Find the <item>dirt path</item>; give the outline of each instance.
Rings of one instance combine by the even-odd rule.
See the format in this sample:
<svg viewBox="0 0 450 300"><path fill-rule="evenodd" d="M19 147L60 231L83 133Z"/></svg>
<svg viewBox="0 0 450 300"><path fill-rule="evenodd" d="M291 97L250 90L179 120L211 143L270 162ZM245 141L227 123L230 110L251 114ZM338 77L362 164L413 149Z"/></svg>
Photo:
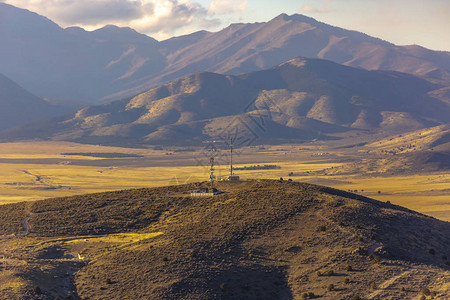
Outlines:
<svg viewBox="0 0 450 300"><path fill-rule="evenodd" d="M32 202L27 202L25 205L25 209L24 213L26 216L21 222L23 230L22 233L21 233L16 236L22 237L27 236L29 233L30 226L29 226L28 222L31 217L35 214L31 212L31 208Z"/></svg>
<svg viewBox="0 0 450 300"><path fill-rule="evenodd" d="M399 279L403 277L405 277L416 271L416 268L411 268L399 274L388 279L379 285L376 290L372 292L372 293L365 297L365 299L372 299L380 294L386 290L390 287Z"/></svg>

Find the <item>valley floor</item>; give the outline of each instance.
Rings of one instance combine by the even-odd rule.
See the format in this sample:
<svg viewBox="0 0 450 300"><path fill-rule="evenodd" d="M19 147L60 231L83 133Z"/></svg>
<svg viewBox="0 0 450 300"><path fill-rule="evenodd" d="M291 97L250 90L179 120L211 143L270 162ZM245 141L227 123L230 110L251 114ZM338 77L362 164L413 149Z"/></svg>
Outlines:
<svg viewBox="0 0 450 300"><path fill-rule="evenodd" d="M209 156L214 155L216 159L215 175L219 178L229 174L229 154L227 150L220 150L213 153L204 148L178 149L173 147L158 150L133 148L109 147L60 142L0 143L0 204L12 203L104 191L178 184L208 180L209 172ZM346 149L340 148L332 150L320 144L311 143L306 145L272 146L256 146L239 149L234 154L235 167L242 168L257 165L275 165L281 167L276 169L239 170L234 172L242 178L289 178L299 181L325 185L354 192L366 196L404 206L450 222L450 174L446 172L436 172L396 174L391 172L378 174L356 171L352 174L335 172L341 166L365 156L357 149ZM93 153L102 153L105 155L89 156Z"/></svg>

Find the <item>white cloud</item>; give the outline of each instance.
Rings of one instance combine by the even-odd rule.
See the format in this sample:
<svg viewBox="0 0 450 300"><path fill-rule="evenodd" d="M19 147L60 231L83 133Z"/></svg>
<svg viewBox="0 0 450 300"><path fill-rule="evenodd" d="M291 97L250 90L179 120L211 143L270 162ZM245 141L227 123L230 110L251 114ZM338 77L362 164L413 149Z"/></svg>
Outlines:
<svg viewBox="0 0 450 300"><path fill-rule="evenodd" d="M210 18L207 9L198 3L188 0L6 0L7 3L36 12L47 17L59 24L65 27L70 26L80 26L90 30L101 27L108 24L113 24L119 26L128 26L133 28L140 32L148 34L152 36L161 38L171 36L179 32L185 32L189 27L196 28L198 24L215 26L220 22L216 19Z"/></svg>
<svg viewBox="0 0 450 300"><path fill-rule="evenodd" d="M244 11L247 7L248 2L247 0L241 1L243 0L215 0L210 3L210 5L208 11L209 13L218 14L224 14L229 13L240 12Z"/></svg>

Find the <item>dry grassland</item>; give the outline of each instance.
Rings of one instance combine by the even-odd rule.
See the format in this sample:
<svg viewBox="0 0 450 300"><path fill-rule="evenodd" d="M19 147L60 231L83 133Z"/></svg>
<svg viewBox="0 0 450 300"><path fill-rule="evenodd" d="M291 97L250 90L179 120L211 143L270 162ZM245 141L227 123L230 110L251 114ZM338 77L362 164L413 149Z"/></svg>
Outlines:
<svg viewBox="0 0 450 300"><path fill-rule="evenodd" d="M176 152L167 149L159 150L109 147L60 142L25 142L0 144L0 204L37 200L52 197L58 197L97 192L188 183L207 180L209 172L208 159L201 150L186 152ZM376 176L370 177L363 174L347 175L327 175L326 169L343 165L338 163L341 153L329 153L322 157L315 155L324 151L317 147L272 146L261 149L248 148L237 159L236 167L255 165L276 164L282 168L267 170L240 170L235 172L242 178L286 178L330 186L339 189L357 191L362 195L404 206L450 222L450 174L443 173L401 176ZM60 154L67 152L100 152L142 155L142 158L119 159L82 156L69 156ZM215 175L219 178L229 174L228 166L224 164L215 167ZM292 171L295 176L287 177Z"/></svg>

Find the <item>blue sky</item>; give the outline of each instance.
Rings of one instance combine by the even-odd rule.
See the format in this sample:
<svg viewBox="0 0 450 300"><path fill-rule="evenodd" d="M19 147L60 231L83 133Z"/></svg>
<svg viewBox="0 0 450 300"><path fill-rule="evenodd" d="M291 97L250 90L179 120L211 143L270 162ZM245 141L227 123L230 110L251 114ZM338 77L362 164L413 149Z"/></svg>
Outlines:
<svg viewBox="0 0 450 300"><path fill-rule="evenodd" d="M231 23L242 22L265 22L282 13L292 14L301 13L331 25L359 31L400 45L418 44L431 49L450 51L450 0L299 0L295 1L282 0L136 0L0 0L7 3L36 12L49 18L64 27L73 26L81 26L90 31L108 24L131 27L160 40L200 30L218 31Z"/></svg>

